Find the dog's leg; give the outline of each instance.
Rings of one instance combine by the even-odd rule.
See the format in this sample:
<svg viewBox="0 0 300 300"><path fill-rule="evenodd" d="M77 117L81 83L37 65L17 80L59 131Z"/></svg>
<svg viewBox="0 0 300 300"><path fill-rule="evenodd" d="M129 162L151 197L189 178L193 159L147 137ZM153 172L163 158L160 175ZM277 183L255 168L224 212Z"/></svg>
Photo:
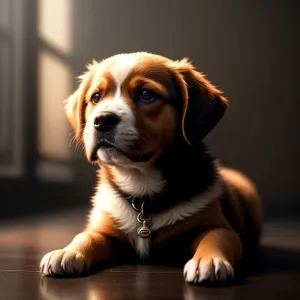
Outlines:
<svg viewBox="0 0 300 300"><path fill-rule="evenodd" d="M205 232L197 237L194 244L194 249L195 253L192 259L187 262L184 268L184 273L185 281L193 283L201 283L206 282L211 283L226 282L232 280L234 277L234 271L233 267L240 259L242 252L242 247L241 242L237 234L232 230L224 228L216 228Z"/></svg>
<svg viewBox="0 0 300 300"><path fill-rule="evenodd" d="M57 275L64 276L71 276L80 275L91 268L92 265L96 263L107 262L112 258L112 251L110 238L100 233L92 232L83 232L78 234L69 245L62 249L53 251L44 256L40 264L42 273L49 276L53 276Z"/></svg>

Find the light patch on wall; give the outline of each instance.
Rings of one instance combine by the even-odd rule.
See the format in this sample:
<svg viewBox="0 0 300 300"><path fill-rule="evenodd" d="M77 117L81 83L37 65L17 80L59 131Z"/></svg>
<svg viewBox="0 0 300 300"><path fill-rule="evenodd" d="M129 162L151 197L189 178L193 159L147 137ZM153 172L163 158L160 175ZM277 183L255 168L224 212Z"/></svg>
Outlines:
<svg viewBox="0 0 300 300"><path fill-rule="evenodd" d="M44 158L48 158L58 160L69 160L71 157L71 151L69 147L69 128L67 120L64 113L63 105L63 101L70 93L72 82L71 72L70 68L56 57L45 50L40 50L39 57L39 68L38 72L39 84L39 90L38 97L39 101L38 116L38 148L40 155Z"/></svg>
<svg viewBox="0 0 300 300"><path fill-rule="evenodd" d="M12 13L12 6L10 0L1 0L0 3L0 28L3 30L10 28Z"/></svg>
<svg viewBox="0 0 300 300"><path fill-rule="evenodd" d="M72 45L71 36L71 12L72 0L39 0L38 5L38 22L39 36L47 43L58 50L65 53L70 53Z"/></svg>

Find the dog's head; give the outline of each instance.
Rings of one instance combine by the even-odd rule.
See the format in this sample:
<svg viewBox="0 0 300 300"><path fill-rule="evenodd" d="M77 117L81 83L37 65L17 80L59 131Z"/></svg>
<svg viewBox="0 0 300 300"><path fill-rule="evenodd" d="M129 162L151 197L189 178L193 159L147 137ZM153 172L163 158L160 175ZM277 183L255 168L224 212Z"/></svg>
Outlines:
<svg viewBox="0 0 300 300"><path fill-rule="evenodd" d="M66 100L65 107L66 113L74 129L77 140L83 139L87 157L91 161L99 161L103 163L121 165L130 165L138 163L152 161L159 157L169 145L173 144L179 133L182 139L192 146L200 142L218 122L222 116L227 106L227 102L220 91L207 81L201 73L197 72L188 60L174 61L161 56L142 52L137 53L123 54L114 56L100 62L94 62L88 66L88 71L80 76L81 82L77 91Z"/></svg>

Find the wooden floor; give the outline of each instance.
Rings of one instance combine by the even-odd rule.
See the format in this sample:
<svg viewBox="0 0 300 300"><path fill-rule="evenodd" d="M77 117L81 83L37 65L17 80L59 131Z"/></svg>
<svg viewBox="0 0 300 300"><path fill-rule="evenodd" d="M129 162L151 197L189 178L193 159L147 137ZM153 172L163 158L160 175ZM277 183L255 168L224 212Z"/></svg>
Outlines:
<svg viewBox="0 0 300 300"><path fill-rule="evenodd" d="M252 274L231 286L214 288L189 285L184 283L182 277L182 269L162 266L130 265L111 268L83 278L64 279L43 277L39 272L39 262L42 256L48 251L62 247L81 229L84 223L84 212L63 213L55 215L8 222L0 224L0 300L29 299L65 299L92 300L101 299L105 300L124 299L180 299L191 300L238 299L245 300L270 299L274 300L281 299L287 300L300 299L300 221L295 219L287 220L274 220L266 222L259 261Z"/></svg>

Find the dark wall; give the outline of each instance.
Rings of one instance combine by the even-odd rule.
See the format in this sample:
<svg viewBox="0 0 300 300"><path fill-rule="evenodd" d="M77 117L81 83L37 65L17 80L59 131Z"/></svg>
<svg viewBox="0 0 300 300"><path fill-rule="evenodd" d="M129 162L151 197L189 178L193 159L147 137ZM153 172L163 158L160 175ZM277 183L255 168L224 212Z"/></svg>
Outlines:
<svg viewBox="0 0 300 300"><path fill-rule="evenodd" d="M208 1L196 0L125 0L70 0L73 43L73 47L68 55L60 55L59 59L71 68L72 73L79 75L93 58L99 60L118 53L137 51L153 52L176 59L188 56L201 72L205 73L210 81L222 89L229 100L230 106L224 118L206 139L211 149L226 165L239 169L249 175L257 184L266 208L267 215L283 215L299 214L298 177L300 147L298 117L300 107L299 90L300 44L299 39L300 34L298 18L299 5L297 1L257 0L212 0ZM19 49L21 59L15 60L12 56L10 60L24 66L22 72L16 66L15 74L22 73L23 79L13 90L20 91L18 85L23 87L23 96L10 101L11 108L19 112L21 117L13 116L20 121L11 123L23 129L24 135L22 142L23 171L21 175L0 177L0 199L6 199L2 202L0 217L38 212L85 204L93 192L95 176L95 167L89 165L77 150L77 159L59 167L70 167L75 174L73 179L65 183L57 181L45 182L36 175L36 167L40 159L37 149L38 113L38 52L41 47L38 41L38 0L0 0L3 15L3 3L14 8L16 16L22 15L22 25L15 21L20 19L11 14L11 26L19 25L16 41L21 39L24 51L16 44L13 49ZM6 61L1 51L0 61L2 73L0 79L1 87L8 77L1 64ZM0 21L0 51L3 47L5 35ZM0 146L0 165L8 163L2 154ZM0 94L0 110L4 107L3 90ZM55 13L49 13L53 18L53 27L56 23ZM17 51L7 51L9 57ZM3 125L3 111L0 118Z"/></svg>
<svg viewBox="0 0 300 300"><path fill-rule="evenodd" d="M224 119L208 138L212 151L220 157L225 164L238 168L252 177L259 187L268 212L275 208L280 209L282 213L298 207L298 171L300 146L298 128L299 92L298 83L299 55L300 51L297 1L221 1L162 1L158 0L146 1L133 0L125 1L77 1L75 8L75 48L79 59L77 67L79 73L83 70L83 66L93 58L100 59L117 53L143 50L158 53L175 59L187 56L192 60L199 70L207 74L208 79L224 91L230 102L230 106Z"/></svg>

